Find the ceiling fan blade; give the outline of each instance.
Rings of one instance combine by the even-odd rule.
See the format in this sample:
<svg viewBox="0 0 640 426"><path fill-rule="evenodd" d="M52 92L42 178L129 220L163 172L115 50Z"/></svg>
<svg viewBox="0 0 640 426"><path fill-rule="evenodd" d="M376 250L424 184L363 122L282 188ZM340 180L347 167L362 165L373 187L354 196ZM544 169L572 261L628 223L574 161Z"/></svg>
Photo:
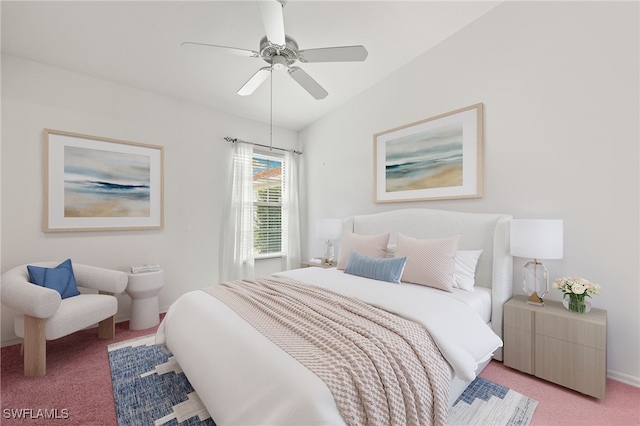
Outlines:
<svg viewBox="0 0 640 426"><path fill-rule="evenodd" d="M365 47L360 45L355 46L350 46L336 47L322 48L302 50L298 52L298 59L302 62L335 62L358 61L363 61L367 58L368 53Z"/></svg>
<svg viewBox="0 0 640 426"><path fill-rule="evenodd" d="M238 95L245 96L252 94L270 75L271 71L271 67L263 67L254 74L238 91Z"/></svg>
<svg viewBox="0 0 640 426"><path fill-rule="evenodd" d="M260 57L259 52L244 49L208 44L193 42L183 42L180 46L191 49L197 49L206 48L223 53L225 53L239 56L252 57Z"/></svg>
<svg viewBox="0 0 640 426"><path fill-rule="evenodd" d="M324 99L329 93L321 86L310 76L305 71L298 67L291 67L288 72L291 77L316 99L319 100Z"/></svg>
<svg viewBox="0 0 640 426"><path fill-rule="evenodd" d="M267 37L267 38L272 45L285 46L285 35L283 13L283 5L280 1L274 0L264 0L258 1L258 5L263 22Z"/></svg>

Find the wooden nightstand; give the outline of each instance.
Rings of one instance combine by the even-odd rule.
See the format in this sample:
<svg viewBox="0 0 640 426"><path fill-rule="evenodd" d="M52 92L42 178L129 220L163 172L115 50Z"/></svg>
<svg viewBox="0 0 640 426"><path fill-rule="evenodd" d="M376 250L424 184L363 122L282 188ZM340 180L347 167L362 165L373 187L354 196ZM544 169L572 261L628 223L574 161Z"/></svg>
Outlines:
<svg viewBox="0 0 640 426"><path fill-rule="evenodd" d="M560 302L546 301L544 308L528 304L526 296L516 296L504 305L504 365L508 366L580 392L601 399L605 397L606 377L606 333L607 311L593 308L589 313L583 314L568 312Z"/></svg>
<svg viewBox="0 0 640 426"><path fill-rule="evenodd" d="M332 263L328 264L324 263L302 262L301 262L300 267L301 268L313 267L328 268L333 268L337 266L337 263Z"/></svg>

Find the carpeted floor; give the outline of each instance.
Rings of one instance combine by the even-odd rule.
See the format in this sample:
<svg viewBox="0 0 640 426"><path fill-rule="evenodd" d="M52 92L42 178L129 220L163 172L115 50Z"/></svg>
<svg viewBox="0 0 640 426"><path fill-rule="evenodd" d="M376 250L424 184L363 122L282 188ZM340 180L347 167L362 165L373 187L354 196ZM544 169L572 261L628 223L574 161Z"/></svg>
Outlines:
<svg viewBox="0 0 640 426"><path fill-rule="evenodd" d="M145 424L160 426L178 424L182 426L215 426L206 409L170 352L161 347L153 345L154 337L148 336L121 343L109 345L109 356L118 422L120 426L131 426ZM495 424L510 426L525 426L529 424L535 409L537 402L519 393L480 377L470 384L449 412L448 425Z"/></svg>
<svg viewBox="0 0 640 426"><path fill-rule="evenodd" d="M23 359L20 355L20 345L14 345L2 348L0 357L1 369L0 379L2 414L0 421L1 426L20 425L37 426L41 425L108 426L117 424L107 349L108 344L154 333L158 327L140 331L128 330L129 321L116 324L116 338L112 340L99 340L97 328L84 330L47 343L47 374L42 377L28 378L23 376ZM47 414L56 413L61 417L66 413L66 418L44 418ZM24 418L14 418L21 413ZM43 416L37 419L39 411Z"/></svg>
<svg viewBox="0 0 640 426"><path fill-rule="evenodd" d="M22 359L19 354L20 345L3 347L0 352L1 408L0 424L4 426L19 425L56 425L109 426L117 424L114 398L107 349L108 344L154 333L156 328L139 331L128 330L128 322L116 323L116 340L106 341L97 339L97 329L85 330L48 343L47 350L47 375L39 378L25 378L22 374ZM597 400L505 367L500 362L492 361L480 376L512 389L539 402L531 422L531 426L566 425L599 426L603 425L640 426L640 389L607 379L607 392L605 400ZM67 419L12 419L12 412L29 413L28 409L35 415L41 410L56 410L61 416L66 409Z"/></svg>
<svg viewBox="0 0 640 426"><path fill-rule="evenodd" d="M531 376L505 366L500 362L492 361L481 374L483 378L499 383L539 401L531 425L540 426L640 426L640 389L608 378L606 384L606 397L602 400L587 396L563 387Z"/></svg>

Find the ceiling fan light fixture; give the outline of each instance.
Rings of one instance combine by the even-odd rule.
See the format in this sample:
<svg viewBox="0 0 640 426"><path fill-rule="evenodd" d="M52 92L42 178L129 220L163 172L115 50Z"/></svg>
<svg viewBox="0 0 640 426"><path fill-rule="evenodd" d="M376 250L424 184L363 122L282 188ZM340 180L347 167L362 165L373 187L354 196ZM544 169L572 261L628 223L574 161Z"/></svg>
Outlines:
<svg viewBox="0 0 640 426"><path fill-rule="evenodd" d="M283 69L288 68L288 63L287 58L284 57L280 55L276 55L271 58L272 62L272 67L277 70L281 70Z"/></svg>

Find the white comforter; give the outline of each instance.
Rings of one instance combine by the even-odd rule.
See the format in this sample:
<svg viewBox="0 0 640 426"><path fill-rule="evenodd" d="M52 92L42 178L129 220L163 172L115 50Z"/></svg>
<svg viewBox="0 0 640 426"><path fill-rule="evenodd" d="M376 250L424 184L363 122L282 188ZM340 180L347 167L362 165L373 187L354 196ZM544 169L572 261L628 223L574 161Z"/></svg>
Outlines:
<svg viewBox="0 0 640 426"><path fill-rule="evenodd" d="M199 290L185 294L171 306L158 330L156 342L167 344L216 423L221 426L228 424L344 424L330 391L321 380L244 321L219 300ZM396 285L353 276L334 269L306 268L276 274L343 293L422 324L429 331L456 375L466 381L474 380L477 365L489 359L502 342L471 307L444 292L425 291L422 287L409 284Z"/></svg>

